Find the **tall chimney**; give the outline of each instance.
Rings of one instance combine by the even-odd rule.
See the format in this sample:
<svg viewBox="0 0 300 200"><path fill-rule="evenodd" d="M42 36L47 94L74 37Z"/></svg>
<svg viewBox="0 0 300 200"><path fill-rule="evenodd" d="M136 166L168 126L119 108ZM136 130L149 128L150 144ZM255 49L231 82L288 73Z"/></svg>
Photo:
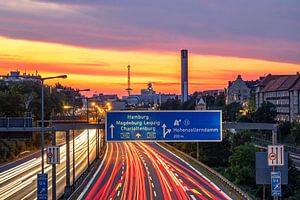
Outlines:
<svg viewBox="0 0 300 200"><path fill-rule="evenodd" d="M182 97L181 99L182 103L186 102L188 99L188 50L184 49L182 50L181 51L181 91Z"/></svg>

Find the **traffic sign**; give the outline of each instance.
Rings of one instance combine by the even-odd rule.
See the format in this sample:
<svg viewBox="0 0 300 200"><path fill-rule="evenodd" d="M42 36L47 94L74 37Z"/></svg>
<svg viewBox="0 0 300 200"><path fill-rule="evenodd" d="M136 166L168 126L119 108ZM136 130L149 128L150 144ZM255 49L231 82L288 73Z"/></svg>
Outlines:
<svg viewBox="0 0 300 200"><path fill-rule="evenodd" d="M281 196L281 175L280 171L276 171L278 172L271 172L271 190L272 196Z"/></svg>
<svg viewBox="0 0 300 200"><path fill-rule="evenodd" d="M179 141L190 142L209 141L218 142L222 141L222 122L221 111L112 111L106 113L106 139L108 142L117 141L154 141L152 142L166 141L181 142Z"/></svg>
<svg viewBox="0 0 300 200"><path fill-rule="evenodd" d="M268 165L271 166L280 166L284 165L284 146L282 145L269 145L268 148Z"/></svg>
<svg viewBox="0 0 300 200"><path fill-rule="evenodd" d="M46 173L42 174L38 174L37 177L37 199L40 200L47 200L48 198L48 174L44 174Z"/></svg>
<svg viewBox="0 0 300 200"><path fill-rule="evenodd" d="M268 166L268 153L266 152L256 152L256 169L255 167L256 173L256 184L266 185L270 185L271 183L271 175L272 167ZM281 184L283 185L287 185L288 183L288 157L289 157L287 152L286 151L284 157L285 161L285 165L281 166L276 166L276 171L280 171L281 175Z"/></svg>
<svg viewBox="0 0 300 200"><path fill-rule="evenodd" d="M47 146L47 163L50 164L60 164L60 150L59 146Z"/></svg>

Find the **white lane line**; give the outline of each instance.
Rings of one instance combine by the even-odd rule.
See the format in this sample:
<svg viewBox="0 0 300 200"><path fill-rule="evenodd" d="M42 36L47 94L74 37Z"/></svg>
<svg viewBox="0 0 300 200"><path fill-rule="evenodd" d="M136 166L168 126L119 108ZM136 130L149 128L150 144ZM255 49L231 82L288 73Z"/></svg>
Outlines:
<svg viewBox="0 0 300 200"><path fill-rule="evenodd" d="M154 196L156 197L157 196L156 191L152 191L154 192Z"/></svg>
<svg viewBox="0 0 300 200"><path fill-rule="evenodd" d="M149 178L152 182L152 177L150 176L149 177Z"/></svg>
<svg viewBox="0 0 300 200"><path fill-rule="evenodd" d="M191 200L196 200L196 199L194 195L190 195L190 197L193 199Z"/></svg>
<svg viewBox="0 0 300 200"><path fill-rule="evenodd" d="M217 186L209 179L196 169L183 159L177 155L166 148L157 143L155 144L157 145L174 156L184 163L192 169L198 174L206 180L216 189L220 191L221 191L219 187ZM228 196L225 192L223 192L224 196L228 198L228 199L232 199L232 198Z"/></svg>
<svg viewBox="0 0 300 200"><path fill-rule="evenodd" d="M119 198L120 194L120 191L118 191L117 195Z"/></svg>
<svg viewBox="0 0 300 200"><path fill-rule="evenodd" d="M154 188L154 184L152 182L151 185L152 183L152 188Z"/></svg>
<svg viewBox="0 0 300 200"><path fill-rule="evenodd" d="M79 199L83 199L83 198L86 194L91 185L94 181L97 175L100 171L104 163L104 162L106 159L108 151L108 145L106 145L106 151L103 159L100 165L95 174L94 174L92 178L87 185L81 194L78 198Z"/></svg>
<svg viewBox="0 0 300 200"><path fill-rule="evenodd" d="M176 173L174 173L177 178L178 176L178 174Z"/></svg>

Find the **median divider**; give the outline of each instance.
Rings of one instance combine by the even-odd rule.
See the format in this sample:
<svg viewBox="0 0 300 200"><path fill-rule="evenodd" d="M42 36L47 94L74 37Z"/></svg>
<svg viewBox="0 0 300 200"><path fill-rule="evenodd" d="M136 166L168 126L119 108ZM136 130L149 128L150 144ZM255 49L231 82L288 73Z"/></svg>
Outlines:
<svg viewBox="0 0 300 200"><path fill-rule="evenodd" d="M103 148L101 148L100 154L100 158L98 159L96 159L91 163L90 168L85 170L75 182L75 185L72 185L72 192L70 196L66 199L70 200L77 200L88 183L93 176L96 172L104 156L105 150L105 144ZM60 199L62 200L67 198L62 197Z"/></svg>
<svg viewBox="0 0 300 200"><path fill-rule="evenodd" d="M201 172L210 178L216 181L229 191L230 192L235 194L233 194L236 198L237 199L241 199L252 200L252 198L231 182L219 173L214 170L203 163L197 160L191 156L186 154L185 153L170 145L166 143L160 143L162 146L170 150L174 153L178 155L182 158L187 161L191 161L197 164L197 166L193 166L201 170Z"/></svg>

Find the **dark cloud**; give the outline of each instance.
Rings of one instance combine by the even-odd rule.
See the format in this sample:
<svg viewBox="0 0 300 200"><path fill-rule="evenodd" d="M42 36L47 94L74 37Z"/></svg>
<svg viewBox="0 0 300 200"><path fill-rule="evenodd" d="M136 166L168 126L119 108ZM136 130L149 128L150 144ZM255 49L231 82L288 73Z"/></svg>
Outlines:
<svg viewBox="0 0 300 200"><path fill-rule="evenodd" d="M5 6L0 7L0 35L15 38L52 42L92 48L127 50L160 51L177 51L182 48L188 48L195 53L243 57L255 58L285 62L300 63L300 22L300 1L296 0L285 1L277 0L251 0L230 0L222 2L217 2L205 0L171 0L167 1L155 0L150 1L130 0L125 1L115 0L106 1L88 0L49 0L45 1L31 1L31 7L24 11L20 8ZM48 5L52 5L51 9L47 9Z"/></svg>

